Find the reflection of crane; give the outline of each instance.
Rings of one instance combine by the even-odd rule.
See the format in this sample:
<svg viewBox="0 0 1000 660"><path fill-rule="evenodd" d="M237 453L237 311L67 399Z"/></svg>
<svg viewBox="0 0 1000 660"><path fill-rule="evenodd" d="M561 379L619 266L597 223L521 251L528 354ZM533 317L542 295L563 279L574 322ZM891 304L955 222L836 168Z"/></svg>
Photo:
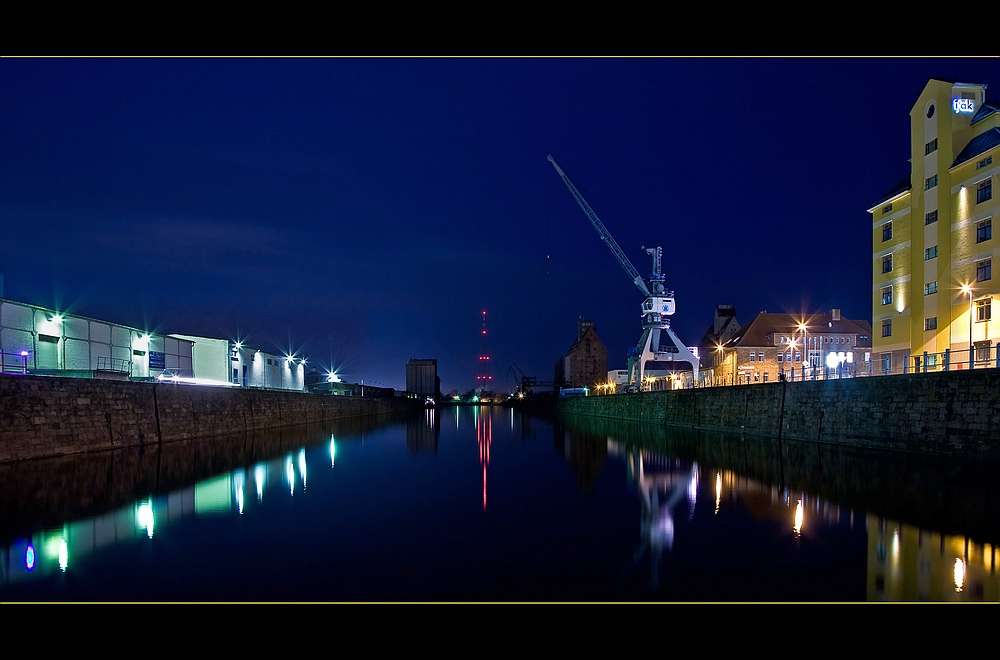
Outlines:
<svg viewBox="0 0 1000 660"><path fill-rule="evenodd" d="M672 550L675 532L673 509L682 501L686 500L689 508L689 520L693 515L697 497L698 481L698 466L695 462L689 470L677 469L665 472L647 472L642 451L636 456L630 456L630 462L636 470L637 482L643 513L641 524L642 541L632 557L636 563L648 549L651 563L651 576L654 588L659 586L659 566L664 550ZM667 494L665 498L661 498L661 494Z"/></svg>
<svg viewBox="0 0 1000 660"><path fill-rule="evenodd" d="M567 187L604 242L612 252L646 298L642 305L643 333L637 346L629 350L628 369L630 388L641 388L648 362L686 362L691 365L695 383L698 375L699 359L680 341L671 329L668 317L676 312L673 293L665 288L661 271L662 248L643 248L652 260L652 272L648 279L648 286L615 241L596 214L571 181L550 155L548 158Z"/></svg>

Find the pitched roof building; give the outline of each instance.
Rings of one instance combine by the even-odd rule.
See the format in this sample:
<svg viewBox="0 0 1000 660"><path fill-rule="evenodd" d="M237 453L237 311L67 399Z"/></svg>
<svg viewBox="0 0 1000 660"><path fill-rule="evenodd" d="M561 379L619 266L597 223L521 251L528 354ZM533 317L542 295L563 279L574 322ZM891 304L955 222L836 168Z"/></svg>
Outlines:
<svg viewBox="0 0 1000 660"><path fill-rule="evenodd" d="M871 328L867 321L848 320L842 317L838 308L828 314L800 315L762 312L725 342L717 344L704 352L703 361L710 363L711 375L707 378L712 385L724 385L775 382L783 378L798 380L805 378L828 377L834 375L852 375L870 373L871 345Z"/></svg>

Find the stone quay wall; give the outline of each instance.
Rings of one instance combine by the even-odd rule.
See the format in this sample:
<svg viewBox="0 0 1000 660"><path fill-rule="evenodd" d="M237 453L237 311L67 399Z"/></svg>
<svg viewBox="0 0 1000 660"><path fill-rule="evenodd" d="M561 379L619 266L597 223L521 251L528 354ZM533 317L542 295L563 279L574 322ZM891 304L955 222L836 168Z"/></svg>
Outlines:
<svg viewBox="0 0 1000 660"><path fill-rule="evenodd" d="M800 382L787 382L563 399L559 403L561 412L615 419L654 422L665 425L901 451L1000 460L1000 371L993 369L974 370Z"/></svg>
<svg viewBox="0 0 1000 660"><path fill-rule="evenodd" d="M401 412L422 408L422 400L403 398L354 398L295 392L105 380L13 375L0 375L0 462L155 444L203 437L264 430L299 424L327 423L345 418Z"/></svg>

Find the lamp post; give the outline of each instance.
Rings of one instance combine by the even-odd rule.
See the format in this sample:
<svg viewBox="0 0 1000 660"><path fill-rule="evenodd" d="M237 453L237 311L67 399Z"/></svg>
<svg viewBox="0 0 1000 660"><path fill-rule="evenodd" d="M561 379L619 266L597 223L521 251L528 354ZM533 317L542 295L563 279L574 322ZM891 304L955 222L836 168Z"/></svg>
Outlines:
<svg viewBox="0 0 1000 660"><path fill-rule="evenodd" d="M811 368L811 364L809 354L809 349L807 337L807 328L804 322L800 322L798 325L798 329L803 333L803 352L804 364L808 364Z"/></svg>
<svg viewBox="0 0 1000 660"><path fill-rule="evenodd" d="M968 293L969 297L969 355L970 353L969 359L970 369L974 369L973 335L973 289L971 285L967 284L962 286L961 292Z"/></svg>
<svg viewBox="0 0 1000 660"><path fill-rule="evenodd" d="M794 383L794 362L790 361L796 352L796 346L797 348L796 340L793 335L789 343L789 351L786 355L786 361L789 365L789 370L791 377L790 381L791 379Z"/></svg>

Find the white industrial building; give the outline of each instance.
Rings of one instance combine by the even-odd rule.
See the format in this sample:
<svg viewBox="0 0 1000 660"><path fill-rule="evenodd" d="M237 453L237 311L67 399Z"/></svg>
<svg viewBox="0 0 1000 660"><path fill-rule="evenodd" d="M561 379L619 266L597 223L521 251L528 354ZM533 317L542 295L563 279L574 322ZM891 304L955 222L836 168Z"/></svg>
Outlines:
<svg viewBox="0 0 1000 660"><path fill-rule="evenodd" d="M197 377L249 387L272 389L304 390L305 359L272 354L230 340L184 335L172 335L193 343L193 358L194 370Z"/></svg>
<svg viewBox="0 0 1000 660"><path fill-rule="evenodd" d="M72 314L60 313L33 305L0 299L0 371L29 371L42 375L83 375L128 378L155 378L166 371L183 376L193 376L192 359L192 342L121 325Z"/></svg>
<svg viewBox="0 0 1000 660"><path fill-rule="evenodd" d="M186 335L165 335L0 298L0 372L30 373L40 375L150 380L165 376L196 378L203 382L227 383L246 387L294 390L304 390L305 359L271 354L227 340Z"/></svg>

